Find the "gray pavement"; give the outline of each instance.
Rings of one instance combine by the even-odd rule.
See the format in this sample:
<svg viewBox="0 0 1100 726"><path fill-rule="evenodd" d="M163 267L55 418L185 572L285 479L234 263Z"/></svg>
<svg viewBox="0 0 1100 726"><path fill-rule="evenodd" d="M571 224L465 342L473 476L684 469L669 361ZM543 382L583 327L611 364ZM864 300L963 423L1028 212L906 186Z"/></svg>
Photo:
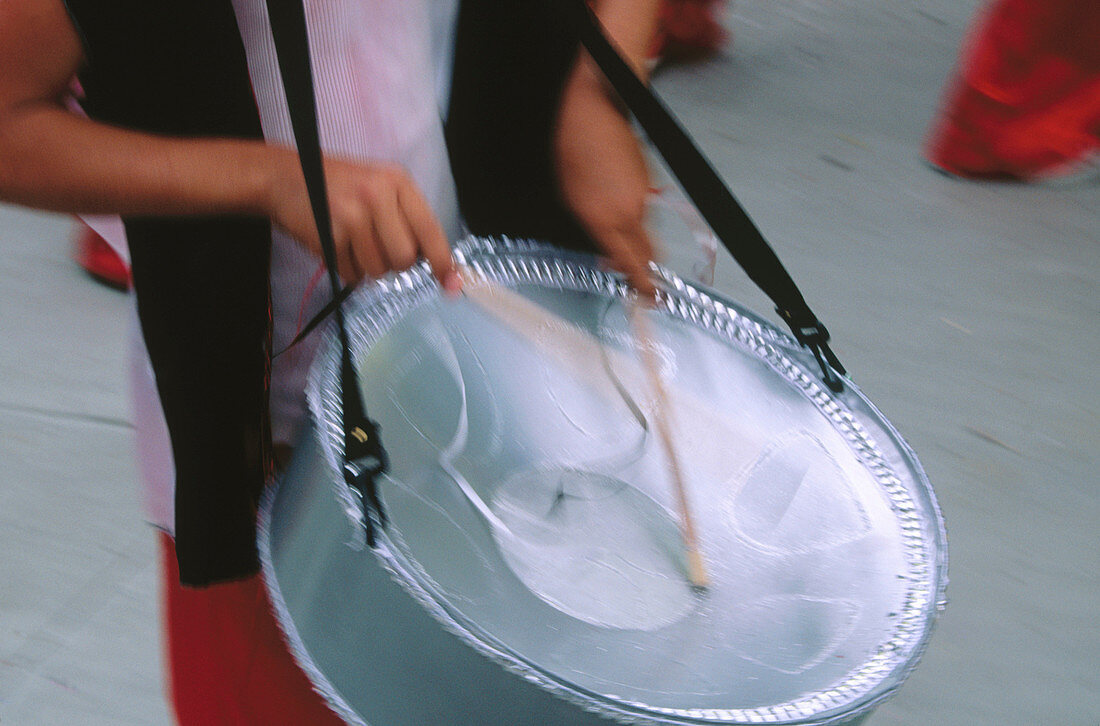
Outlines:
<svg viewBox="0 0 1100 726"><path fill-rule="evenodd" d="M70 261L68 219L0 207L0 425L0 724L82 725L161 724L169 723L161 691L154 532L141 519L124 374L130 314L128 297L90 282Z"/></svg>
<svg viewBox="0 0 1100 726"><path fill-rule="evenodd" d="M921 665L897 696L869 719L874 726L985 725L1095 726L1100 723L1100 567L1098 481L1100 318L1100 185L1046 186L974 184L939 176L920 162L919 149L975 0L739 0L728 18L734 44L722 58L701 67L665 72L656 83L738 194L833 333L837 351L859 384L916 448L934 484L947 518L951 549L950 603ZM124 388L127 298L88 282L68 261L68 223L61 218L0 207L0 724L168 724L160 686L153 533L141 520ZM727 258L722 258L716 286L761 312L771 309ZM669 259L676 265L687 258L670 243Z"/></svg>

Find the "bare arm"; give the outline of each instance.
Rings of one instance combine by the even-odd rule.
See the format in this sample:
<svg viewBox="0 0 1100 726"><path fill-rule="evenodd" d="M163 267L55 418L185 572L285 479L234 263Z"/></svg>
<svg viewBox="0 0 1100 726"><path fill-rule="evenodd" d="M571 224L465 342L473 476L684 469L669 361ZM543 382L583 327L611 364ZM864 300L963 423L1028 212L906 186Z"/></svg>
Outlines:
<svg viewBox="0 0 1100 726"><path fill-rule="evenodd" d="M601 246L614 265L626 274L635 288L644 294L651 294L653 289L646 268L655 254L645 226L645 211L649 177L641 147L629 123L618 107L602 75L587 53L582 51L565 87L555 139L559 180L564 198L583 226ZM608 34L641 78L647 79L646 55L655 32L660 0L600 0L594 4L594 10Z"/></svg>
<svg viewBox="0 0 1100 726"><path fill-rule="evenodd" d="M596 0L593 5L596 15L615 44L642 80L648 79L648 53L657 32L658 11L661 5L660 0ZM585 56L590 72L599 73L594 64Z"/></svg>
<svg viewBox="0 0 1100 726"><path fill-rule="evenodd" d="M0 194L9 201L58 211L138 214L240 213L265 214L270 180L280 161L277 154L252 141L170 139L118 129L72 114L62 103L70 82L83 62L81 43L61 3L56 0L10 0L0 3Z"/></svg>
<svg viewBox="0 0 1100 726"><path fill-rule="evenodd" d="M249 140L169 138L115 128L71 113L62 103L69 84L84 60L80 41L60 0L1 0L0 5L0 199L45 209L75 213L117 213L125 215L236 214L268 216L315 252L320 248L294 152ZM391 165L357 164L332 159L326 165L342 276L352 280L410 266L420 254L429 259L439 279L455 280L448 244L436 218L407 174Z"/></svg>

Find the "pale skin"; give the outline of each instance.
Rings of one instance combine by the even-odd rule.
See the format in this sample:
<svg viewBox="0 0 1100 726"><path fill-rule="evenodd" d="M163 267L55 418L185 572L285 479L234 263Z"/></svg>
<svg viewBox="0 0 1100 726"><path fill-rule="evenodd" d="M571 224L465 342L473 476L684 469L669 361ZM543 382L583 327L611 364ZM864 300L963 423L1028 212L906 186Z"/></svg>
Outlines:
<svg viewBox="0 0 1100 726"><path fill-rule="evenodd" d="M80 41L60 0L0 0L0 199L38 208L71 213L113 213L125 215L194 215L227 214L265 216L319 256L319 244L297 158L291 150L251 140L173 138L120 129L75 115L63 105L70 82L85 61ZM612 265L626 274L634 287L647 296L653 291L646 268L654 253L643 219L649 178L639 143L588 57L582 54L567 82L559 115L555 146L562 195L580 222L600 245ZM405 269L424 257L445 289L456 290L461 286L442 226L410 176L397 165L327 158L325 164L340 275L350 282ZM642 75L646 49L654 31L658 0L602 0L593 5L605 28Z"/></svg>

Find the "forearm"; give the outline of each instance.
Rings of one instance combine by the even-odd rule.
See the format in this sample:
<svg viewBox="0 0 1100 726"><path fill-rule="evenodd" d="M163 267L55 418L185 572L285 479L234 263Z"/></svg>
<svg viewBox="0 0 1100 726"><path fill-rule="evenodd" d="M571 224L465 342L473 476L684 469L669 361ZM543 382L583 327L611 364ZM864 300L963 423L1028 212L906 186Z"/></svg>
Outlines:
<svg viewBox="0 0 1100 726"><path fill-rule="evenodd" d="M657 31L657 18L661 0L598 0L592 4L593 10L609 38L642 81L647 83L649 74L648 51ZM564 92L562 112L586 114L592 113L592 104L604 105L616 97L598 67L586 51L582 50L567 80Z"/></svg>
<svg viewBox="0 0 1100 726"><path fill-rule="evenodd" d="M178 139L118 129L74 114L58 104L31 102L7 109L0 117L0 198L27 206L73 213L116 213L131 215L269 214L272 183L280 173L297 173L290 151L268 147L259 141L222 139Z"/></svg>
<svg viewBox="0 0 1100 726"><path fill-rule="evenodd" d="M644 295L652 295L653 286L649 278L648 264L655 254L645 226L645 213L649 177L641 147L611 88L587 52L581 51L564 88L555 131L555 145L558 180L563 197L576 218L618 269L625 273L633 286ZM659 0L597 0L594 9L608 36L644 81L647 75L647 54L655 31Z"/></svg>
<svg viewBox="0 0 1100 726"><path fill-rule="evenodd" d="M259 141L170 138L115 128L78 115L66 108L63 101L72 80L85 63L83 45L61 0L0 0L0 199L51 210L79 213L115 213L138 215L270 214L273 184L293 177L297 169L290 151L266 147Z"/></svg>
<svg viewBox="0 0 1100 726"><path fill-rule="evenodd" d="M648 80L648 54L657 30L657 21L661 0L595 0L592 5L594 12L610 38L643 81Z"/></svg>

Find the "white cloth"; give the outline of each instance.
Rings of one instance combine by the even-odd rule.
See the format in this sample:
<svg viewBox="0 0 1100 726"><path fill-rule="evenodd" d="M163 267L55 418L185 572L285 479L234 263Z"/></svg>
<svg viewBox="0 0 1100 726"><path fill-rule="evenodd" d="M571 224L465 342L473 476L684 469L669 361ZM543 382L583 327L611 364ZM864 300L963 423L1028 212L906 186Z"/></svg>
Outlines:
<svg viewBox="0 0 1100 726"><path fill-rule="evenodd" d="M322 146L325 152L357 160L394 162L403 166L417 182L452 240L461 233L454 188L444 144L441 109L446 106L457 0L305 0ZM146 513L154 524L171 532L174 518L174 470L170 446L147 356L140 336L136 334L131 374L139 464L145 490ZM273 299L273 351L281 351L313 315L330 299L331 290L323 276L310 288L321 263L278 230L273 235L271 284ZM269 143L293 146L293 136L264 0L233 0L264 135ZM304 396L305 378L320 337L315 334L273 361L271 404L273 436L276 442L293 443L307 414Z"/></svg>

